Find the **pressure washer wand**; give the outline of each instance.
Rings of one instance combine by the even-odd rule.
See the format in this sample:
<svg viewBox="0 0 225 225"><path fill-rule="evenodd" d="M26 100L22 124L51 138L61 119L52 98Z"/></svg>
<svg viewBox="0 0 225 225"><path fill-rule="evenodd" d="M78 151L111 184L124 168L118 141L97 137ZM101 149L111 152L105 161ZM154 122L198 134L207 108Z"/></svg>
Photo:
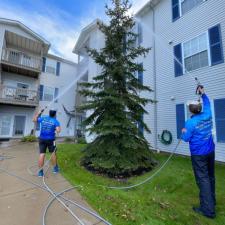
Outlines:
<svg viewBox="0 0 225 225"><path fill-rule="evenodd" d="M198 89L200 88L204 88L204 87L200 82L196 76L195 79L195 80L197 84L196 93L196 95L199 95L199 102L200 100L201 94Z"/></svg>
<svg viewBox="0 0 225 225"><path fill-rule="evenodd" d="M43 115L42 114L45 110L45 109L49 108L46 106L40 111L39 116Z"/></svg>

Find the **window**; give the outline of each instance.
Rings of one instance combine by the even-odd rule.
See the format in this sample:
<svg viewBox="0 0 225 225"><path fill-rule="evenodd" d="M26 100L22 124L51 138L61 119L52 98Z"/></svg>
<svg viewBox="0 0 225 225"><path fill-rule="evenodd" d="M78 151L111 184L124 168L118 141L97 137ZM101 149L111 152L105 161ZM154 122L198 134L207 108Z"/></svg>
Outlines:
<svg viewBox="0 0 225 225"><path fill-rule="evenodd" d="M225 99L216 99L218 100L214 100L215 117L216 127L217 142L220 142L225 143Z"/></svg>
<svg viewBox="0 0 225 225"><path fill-rule="evenodd" d="M181 4L181 9L182 15L189 11L200 4L201 3L205 1L206 0L180 0Z"/></svg>
<svg viewBox="0 0 225 225"><path fill-rule="evenodd" d="M43 95L43 101L52 101L54 99L54 95L55 89L51 87L44 86Z"/></svg>
<svg viewBox="0 0 225 225"><path fill-rule="evenodd" d="M12 119L13 118L9 115L5 114L0 114L0 136L3 137L7 137L11 135L11 131L12 123L11 125Z"/></svg>
<svg viewBox="0 0 225 225"><path fill-rule="evenodd" d="M172 15L173 21L177 20L178 18L194 8L203 2L207 0L172 0Z"/></svg>
<svg viewBox="0 0 225 225"><path fill-rule="evenodd" d="M60 62L56 62L55 60L51 59L47 58L49 59L43 58L42 71L48 73L53 74L57 76L61 75L60 74Z"/></svg>
<svg viewBox="0 0 225 225"><path fill-rule="evenodd" d="M193 39L188 41L184 43L178 44L174 47L174 65L175 77L180 76L187 72L193 71L200 68L208 66L215 66L219 64L224 63L223 49L222 42L221 28L220 24L211 28L206 32Z"/></svg>
<svg viewBox="0 0 225 225"><path fill-rule="evenodd" d="M54 74L56 73L56 69L54 67L50 66L46 66L46 68L45 72L49 73Z"/></svg>
<svg viewBox="0 0 225 225"><path fill-rule="evenodd" d="M184 104L179 104L177 105L176 106L176 117L177 133L177 138L179 139L181 138L182 130L185 126L185 108Z"/></svg>
<svg viewBox="0 0 225 225"><path fill-rule="evenodd" d="M207 33L205 33L183 44L183 50L184 62L185 70L190 71L196 70L196 69L207 66L209 65L208 48L208 38Z"/></svg>

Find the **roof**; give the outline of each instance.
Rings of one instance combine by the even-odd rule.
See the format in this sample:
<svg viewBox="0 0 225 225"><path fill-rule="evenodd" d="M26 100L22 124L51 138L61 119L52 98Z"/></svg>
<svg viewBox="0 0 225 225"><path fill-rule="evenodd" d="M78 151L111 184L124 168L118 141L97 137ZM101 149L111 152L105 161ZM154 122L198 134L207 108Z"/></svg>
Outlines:
<svg viewBox="0 0 225 225"><path fill-rule="evenodd" d="M149 0L142 8L135 13L135 17L137 17L141 16L147 12L149 11L149 9L153 8L162 0Z"/></svg>
<svg viewBox="0 0 225 225"><path fill-rule="evenodd" d="M82 48L84 43L88 40L89 36L89 35L91 32L92 31L96 28L97 28L97 24L103 22L99 19L95 19L94 21L84 28L82 29L78 39L74 48L73 49L73 53L74 53L78 54L80 49Z"/></svg>
<svg viewBox="0 0 225 225"><path fill-rule="evenodd" d="M33 31L28 27L22 23L16 20L13 20L4 18L0 18L0 23L4 24L17 26L21 28L23 30L28 33L36 39L43 43L44 44L50 47L50 43L42 37Z"/></svg>

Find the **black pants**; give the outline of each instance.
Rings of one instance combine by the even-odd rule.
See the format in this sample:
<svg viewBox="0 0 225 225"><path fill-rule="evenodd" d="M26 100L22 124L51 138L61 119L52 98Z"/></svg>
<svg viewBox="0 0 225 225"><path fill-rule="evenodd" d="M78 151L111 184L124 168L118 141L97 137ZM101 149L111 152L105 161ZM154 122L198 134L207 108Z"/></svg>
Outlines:
<svg viewBox="0 0 225 225"><path fill-rule="evenodd" d="M191 156L193 169L194 171L195 179L200 191L199 195L200 201L200 207L204 214L207 215L211 215L209 216L215 215L216 196L215 195L215 153L214 151L206 155L195 155Z"/></svg>

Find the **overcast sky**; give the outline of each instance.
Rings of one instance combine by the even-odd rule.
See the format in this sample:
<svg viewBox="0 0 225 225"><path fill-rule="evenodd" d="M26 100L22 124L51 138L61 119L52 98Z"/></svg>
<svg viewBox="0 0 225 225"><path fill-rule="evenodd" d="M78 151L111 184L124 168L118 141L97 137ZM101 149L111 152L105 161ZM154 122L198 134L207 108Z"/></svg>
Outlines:
<svg viewBox="0 0 225 225"><path fill-rule="evenodd" d="M105 4L110 2L110 0L0 0L0 17L11 19L18 20L42 36L51 43L50 53L52 53L70 60L76 61L76 56L71 52L79 36L81 29L97 18L105 20L104 9ZM150 0L132 0L133 4L132 12L135 12L143 6L143 5Z"/></svg>

